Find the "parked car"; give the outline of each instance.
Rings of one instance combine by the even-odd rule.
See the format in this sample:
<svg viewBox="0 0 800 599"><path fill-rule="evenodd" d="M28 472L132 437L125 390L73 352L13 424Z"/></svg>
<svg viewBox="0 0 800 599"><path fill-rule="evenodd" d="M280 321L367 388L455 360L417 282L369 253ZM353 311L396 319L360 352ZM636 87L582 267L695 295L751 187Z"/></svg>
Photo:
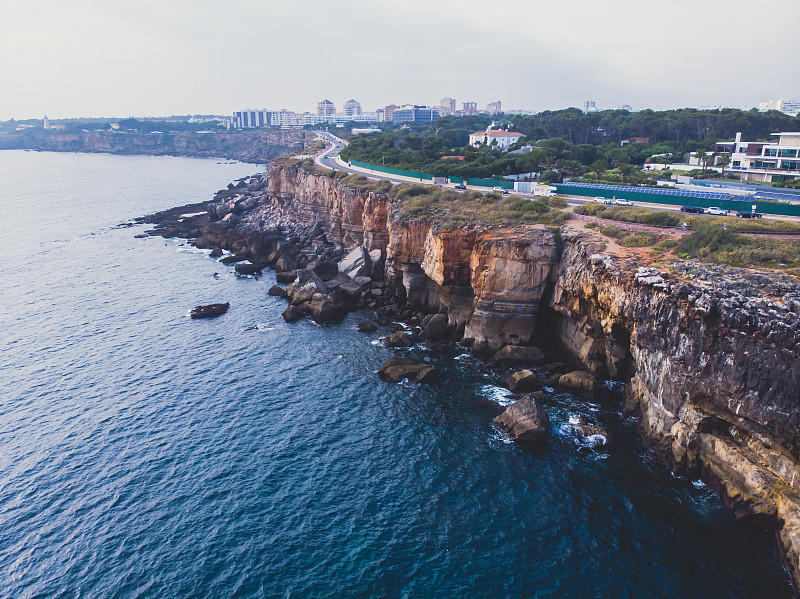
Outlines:
<svg viewBox="0 0 800 599"><path fill-rule="evenodd" d="M700 207L688 205L679 207L681 212L691 213L704 214L705 210Z"/></svg>
<svg viewBox="0 0 800 599"><path fill-rule="evenodd" d="M742 218L762 218L762 214L761 213L753 212L743 212L741 211L737 213L737 217Z"/></svg>
<svg viewBox="0 0 800 599"><path fill-rule="evenodd" d="M632 201L624 199L615 199L614 202L615 205L626 206L632 206L634 205Z"/></svg>
<svg viewBox="0 0 800 599"><path fill-rule="evenodd" d="M508 190L500 186L496 186L492 188L492 192L494 192L504 194L509 194Z"/></svg>
<svg viewBox="0 0 800 599"><path fill-rule="evenodd" d="M728 211L718 207L710 207L707 211L708 214L715 215L726 216L728 213Z"/></svg>
<svg viewBox="0 0 800 599"><path fill-rule="evenodd" d="M456 184L454 187L454 189L461 190L465 190L468 188L463 184Z"/></svg>
<svg viewBox="0 0 800 599"><path fill-rule="evenodd" d="M594 198L593 202L598 203L607 204L611 204L612 200L609 199L602 196L598 196Z"/></svg>

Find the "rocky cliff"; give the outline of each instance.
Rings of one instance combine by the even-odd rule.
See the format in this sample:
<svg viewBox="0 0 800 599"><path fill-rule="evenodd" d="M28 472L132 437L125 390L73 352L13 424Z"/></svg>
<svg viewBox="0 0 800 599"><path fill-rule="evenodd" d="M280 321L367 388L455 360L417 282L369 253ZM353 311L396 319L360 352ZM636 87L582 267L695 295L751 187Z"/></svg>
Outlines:
<svg viewBox="0 0 800 599"><path fill-rule="evenodd" d="M668 273L599 253L600 244L591 234L565 226L558 231L535 225L500 229L439 229L428 221L399 218L399 209L389 197L343 186L337 176L281 163L240 189L228 190L208 207L211 222L187 233L209 248L217 244L276 266L317 302L338 302L328 287L352 283L316 281L310 274L295 277L305 265L322 274L325 260L336 260L353 248L364 247L353 263L361 276L370 272L374 287L352 306L379 308L386 316L437 327L428 337L458 340L479 352L535 343L558 349L563 359L598 376L625 381L625 409L638 417L642 433L676 471L702 477L718 489L737 513L763 516L775 523L784 555L795 580L800 576L800 437L798 426L800 411L800 284L786 276L678 263ZM356 276L358 294L371 278Z"/></svg>
<svg viewBox="0 0 800 599"><path fill-rule="evenodd" d="M144 134L116 131L85 131L66 133L36 129L0 135L0 149L31 149L44 151L94 152L121 154L169 155L174 156L223 158L248 162L262 163L303 148L304 131L279 131L263 130L201 133L181 132L154 134Z"/></svg>

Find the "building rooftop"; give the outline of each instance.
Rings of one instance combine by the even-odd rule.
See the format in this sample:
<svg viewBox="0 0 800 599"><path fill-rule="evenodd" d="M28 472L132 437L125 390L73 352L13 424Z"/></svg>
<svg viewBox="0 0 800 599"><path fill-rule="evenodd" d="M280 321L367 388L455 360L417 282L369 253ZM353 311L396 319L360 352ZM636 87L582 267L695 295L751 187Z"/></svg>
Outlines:
<svg viewBox="0 0 800 599"><path fill-rule="evenodd" d="M508 132L500 130L492 130L490 131L482 131L476 132L470 135L479 135L483 136L496 137L500 136L509 137L509 136L514 137L522 137L525 135L517 132Z"/></svg>

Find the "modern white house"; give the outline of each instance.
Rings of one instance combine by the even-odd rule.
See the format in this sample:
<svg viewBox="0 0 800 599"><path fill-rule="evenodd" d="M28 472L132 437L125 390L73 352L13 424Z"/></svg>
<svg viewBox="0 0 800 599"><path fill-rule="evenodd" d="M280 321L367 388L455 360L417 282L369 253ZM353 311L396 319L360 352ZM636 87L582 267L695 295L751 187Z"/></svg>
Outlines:
<svg viewBox="0 0 800 599"><path fill-rule="evenodd" d="M730 160L729 171L738 175L741 180L759 182L780 182L800 178L800 132L783 132L771 134L777 138L777 142L742 142L741 133L737 133L735 142L721 142L716 144L715 152L730 152Z"/></svg>
<svg viewBox="0 0 800 599"><path fill-rule="evenodd" d="M511 132L500 130L491 130L487 131L480 131L469 135L469 145L475 147L482 145L491 145L501 150L505 150L525 136L517 132Z"/></svg>

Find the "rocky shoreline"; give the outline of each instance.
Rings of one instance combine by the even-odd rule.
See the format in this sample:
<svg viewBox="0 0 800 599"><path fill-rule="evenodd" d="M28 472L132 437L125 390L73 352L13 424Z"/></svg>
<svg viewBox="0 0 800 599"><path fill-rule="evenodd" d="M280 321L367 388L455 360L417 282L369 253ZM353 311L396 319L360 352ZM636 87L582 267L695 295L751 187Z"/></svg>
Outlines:
<svg viewBox="0 0 800 599"><path fill-rule="evenodd" d="M565 226L556 231L542 226L441 230L424 220L400 219L397 203L386 196L347 187L331 174L308 172L293 164L275 163L267 172L238 182L205 203L167 211L139 221L155 224L154 234L188 239L218 255L229 251L240 275L251 275L270 267L287 287L270 290L273 295L287 295L287 321L308 316L322 323L354 310L370 310L374 326L398 321L420 328L420 336L433 349L465 345L508 371L510 389L524 394L498 425L523 441L538 443L546 426L546 406L536 392L543 384L564 386L581 393L594 394L598 378L625 381L624 409L637 417L641 433L675 472L701 478L718 490L738 516L755 515L772 523L795 586L800 577L800 401L800 286L795 279L773 273L676 262L668 272L601 253L602 242L591 234ZM396 380L398 367L416 368L420 383L436 375L417 365L395 363L389 380ZM593 424L575 422L584 435L603 435ZM399 330L387 343L407 344ZM546 377L537 377L531 366L544 367Z"/></svg>

